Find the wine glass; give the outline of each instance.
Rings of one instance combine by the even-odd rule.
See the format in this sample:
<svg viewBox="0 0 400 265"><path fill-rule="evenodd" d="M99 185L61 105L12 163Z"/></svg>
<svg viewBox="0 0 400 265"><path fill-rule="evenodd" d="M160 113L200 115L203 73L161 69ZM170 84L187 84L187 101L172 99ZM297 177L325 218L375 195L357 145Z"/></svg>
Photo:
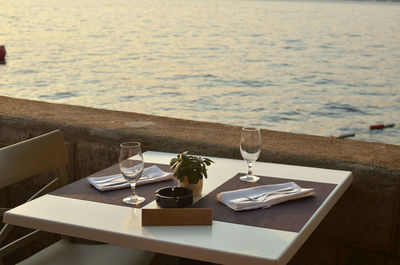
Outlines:
<svg viewBox="0 0 400 265"><path fill-rule="evenodd" d="M248 167L248 171L247 175L240 177L240 180L248 182L257 182L260 178L252 174L253 163L257 160L260 154L261 150L261 136L260 129L252 127L243 127L241 135L240 148L241 154L243 158L247 163Z"/></svg>
<svg viewBox="0 0 400 265"><path fill-rule="evenodd" d="M144 161L143 156L141 150L141 144L138 142L126 142L120 144L120 148L119 167L121 172L123 176L130 184L132 192L130 196L123 199L123 202L127 204L133 204L137 205L145 201L145 198L137 196L136 191L136 184L137 180L141 177L144 167Z"/></svg>

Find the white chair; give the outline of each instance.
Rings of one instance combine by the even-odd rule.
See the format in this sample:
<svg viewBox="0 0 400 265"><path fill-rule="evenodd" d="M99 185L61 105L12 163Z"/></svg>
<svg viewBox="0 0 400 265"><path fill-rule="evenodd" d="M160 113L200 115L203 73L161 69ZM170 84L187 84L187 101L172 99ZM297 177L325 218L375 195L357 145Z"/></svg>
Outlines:
<svg viewBox="0 0 400 265"><path fill-rule="evenodd" d="M62 133L58 130L0 149L0 188L8 186L30 177L36 177L40 174L54 170L55 178L30 198L28 201L47 193L63 185L67 184L67 178L65 166L68 160L68 156ZM80 244L68 242L68 239L62 239L17 264L30 265L82 265L91 264L100 265L151 264L155 253L135 249L106 244ZM4 256L9 255L15 250L38 238L44 232L36 230L0 248L0 264L2 265ZM1 246L14 226L5 224L0 232L0 244ZM8 209L4 208L0 208L1 217Z"/></svg>

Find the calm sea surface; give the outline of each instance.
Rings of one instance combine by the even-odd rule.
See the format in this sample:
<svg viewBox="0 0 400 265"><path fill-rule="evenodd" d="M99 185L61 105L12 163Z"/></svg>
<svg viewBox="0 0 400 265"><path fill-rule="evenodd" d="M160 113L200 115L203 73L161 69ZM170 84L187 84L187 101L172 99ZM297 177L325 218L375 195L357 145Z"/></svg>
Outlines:
<svg viewBox="0 0 400 265"><path fill-rule="evenodd" d="M0 66L0 95L103 108L238 125L254 125L274 130L329 136L355 132L355 139L400 145L400 3L314 1L188 0L0 0L0 45L7 45L7 63ZM396 123L396 127L378 131L369 131L369 125L378 123Z"/></svg>

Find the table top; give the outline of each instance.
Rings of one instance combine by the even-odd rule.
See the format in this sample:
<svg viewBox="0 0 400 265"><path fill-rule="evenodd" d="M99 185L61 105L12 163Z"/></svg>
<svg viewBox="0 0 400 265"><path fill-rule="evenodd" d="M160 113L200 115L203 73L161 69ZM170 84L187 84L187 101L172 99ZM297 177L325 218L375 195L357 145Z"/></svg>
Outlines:
<svg viewBox="0 0 400 265"><path fill-rule="evenodd" d="M259 162L255 162L253 173L259 175L267 175L274 178L282 178L303 181L307 181L336 184L335 188L323 202L299 232L293 232L232 223L213 220L212 226L150 226L142 227L141 222L141 209L83 200L52 195L48 194L17 207L5 213L4 222L20 226L119 245L147 250L165 254L223 264L286 264L323 219L352 182L352 172L345 171L296 166ZM240 172L246 172L247 166L245 162L240 160L212 157L208 157L216 162L208 168L208 179L204 181L202 196L206 195ZM167 164L176 154L149 151L144 153L145 162ZM153 201L142 208L157 208L157 202Z"/></svg>

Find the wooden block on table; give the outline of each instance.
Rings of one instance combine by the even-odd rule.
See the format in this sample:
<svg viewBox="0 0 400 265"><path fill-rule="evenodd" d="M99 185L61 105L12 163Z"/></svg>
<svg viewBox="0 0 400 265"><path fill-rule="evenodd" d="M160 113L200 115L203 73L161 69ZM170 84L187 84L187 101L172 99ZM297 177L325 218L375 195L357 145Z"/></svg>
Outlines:
<svg viewBox="0 0 400 265"><path fill-rule="evenodd" d="M187 225L212 225L212 209L206 208L158 208L156 209L142 209L142 226L164 226Z"/></svg>

